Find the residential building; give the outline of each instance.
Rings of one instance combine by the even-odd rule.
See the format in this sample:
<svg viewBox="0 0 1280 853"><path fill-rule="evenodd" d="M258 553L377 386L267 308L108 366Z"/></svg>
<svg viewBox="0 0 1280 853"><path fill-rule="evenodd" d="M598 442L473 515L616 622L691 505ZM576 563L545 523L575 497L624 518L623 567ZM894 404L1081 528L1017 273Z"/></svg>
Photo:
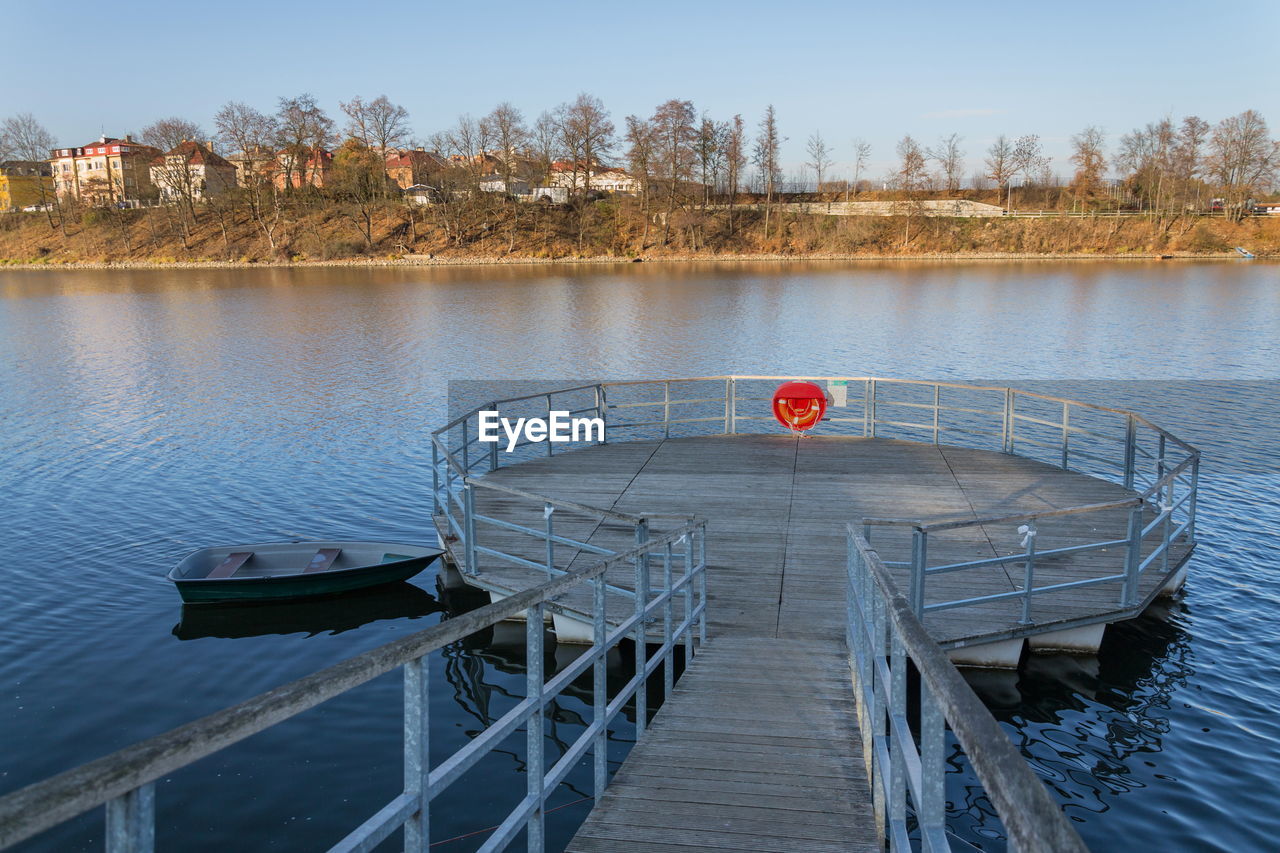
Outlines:
<svg viewBox="0 0 1280 853"><path fill-rule="evenodd" d="M152 183L159 189L161 199L169 201L186 200L199 201L228 192L235 188L237 181L237 169L232 163L212 151L211 143L203 143L187 140L153 161L150 171Z"/></svg>
<svg viewBox="0 0 1280 853"><path fill-rule="evenodd" d="M53 185L49 163L33 161L9 160L0 163L0 211L16 209L47 202L52 200Z"/></svg>
<svg viewBox="0 0 1280 853"><path fill-rule="evenodd" d="M557 161L552 164L548 181L548 185L573 189L581 189L590 172L589 188L593 190L604 192L630 194L637 194L643 190L639 182L622 169L615 167L608 167L597 164L590 167L567 161Z"/></svg>
<svg viewBox="0 0 1280 853"><path fill-rule="evenodd" d="M225 159L236 169L236 181L239 186L244 187L274 183L276 179L279 167L277 152L270 148L258 146L248 151L239 151Z"/></svg>
<svg viewBox="0 0 1280 853"><path fill-rule="evenodd" d="M419 147L414 149L389 149L386 153L386 168L388 177L402 189L406 189L427 183L429 177L449 168L450 164L447 159L435 152L429 152Z"/></svg>
<svg viewBox="0 0 1280 853"><path fill-rule="evenodd" d="M277 153L275 184L279 190L291 186L296 189L306 186L321 188L326 185L333 165L333 154L325 149L317 147L284 148Z"/></svg>
<svg viewBox="0 0 1280 853"><path fill-rule="evenodd" d="M162 153L156 148L136 142L127 134L123 139L103 136L96 141L80 147L52 149L50 162L55 191L60 198L74 198L91 205L132 203L155 196L156 190L151 180L150 169L153 160Z"/></svg>

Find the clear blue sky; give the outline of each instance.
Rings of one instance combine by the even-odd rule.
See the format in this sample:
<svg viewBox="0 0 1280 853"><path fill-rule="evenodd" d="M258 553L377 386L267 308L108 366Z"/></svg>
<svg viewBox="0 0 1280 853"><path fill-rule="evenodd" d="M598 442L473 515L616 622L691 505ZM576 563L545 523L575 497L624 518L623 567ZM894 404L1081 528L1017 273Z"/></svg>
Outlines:
<svg viewBox="0 0 1280 853"><path fill-rule="evenodd" d="M1189 2L957 3L784 2L484 3L221 2L212 4L141 0L119 6L4 1L6 43L0 117L27 110L37 115L64 145L138 130L156 118L178 114L212 128L211 115L231 98L271 110L278 96L311 92L336 115L340 99L385 94L409 110L420 138L450 125L460 113L482 114L507 99L531 117L585 90L602 98L619 128L628 113L647 114L663 99L689 99L718 119L742 113L752 131L767 103L776 104L788 166L803 163L806 137L820 129L843 166L851 159L850 139L861 135L873 145L871 175L884 173L896 140L908 132L927 145L952 132L963 135L971 173L995 135L1040 134L1058 172L1066 174L1067 139L1089 123L1105 127L1110 145L1125 131L1165 115L1197 114L1211 122L1249 108L1261 110L1280 136L1280 1L1248 0L1220 6Z"/></svg>

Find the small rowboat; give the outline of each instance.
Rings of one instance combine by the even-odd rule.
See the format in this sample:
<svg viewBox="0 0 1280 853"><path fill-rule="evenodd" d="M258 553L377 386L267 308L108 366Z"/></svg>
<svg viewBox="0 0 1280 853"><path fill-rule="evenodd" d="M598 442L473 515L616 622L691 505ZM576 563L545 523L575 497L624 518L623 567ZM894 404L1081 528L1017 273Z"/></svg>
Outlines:
<svg viewBox="0 0 1280 853"><path fill-rule="evenodd" d="M194 552L182 560L168 574L186 603L236 601L275 601L337 594L378 585L403 581L422 571L443 553L439 548L390 543L339 541L310 541L214 547Z"/></svg>

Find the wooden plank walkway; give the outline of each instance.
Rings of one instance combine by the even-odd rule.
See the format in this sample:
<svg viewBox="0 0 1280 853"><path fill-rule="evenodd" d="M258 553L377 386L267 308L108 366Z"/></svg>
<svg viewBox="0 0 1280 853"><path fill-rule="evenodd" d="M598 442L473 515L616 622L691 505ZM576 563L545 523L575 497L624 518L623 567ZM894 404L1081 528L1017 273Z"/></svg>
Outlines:
<svg viewBox="0 0 1280 853"><path fill-rule="evenodd" d="M727 636L712 639L696 656L567 849L573 853L601 853L605 851L681 853L703 850L764 851L879 851L844 649L825 641Z"/></svg>

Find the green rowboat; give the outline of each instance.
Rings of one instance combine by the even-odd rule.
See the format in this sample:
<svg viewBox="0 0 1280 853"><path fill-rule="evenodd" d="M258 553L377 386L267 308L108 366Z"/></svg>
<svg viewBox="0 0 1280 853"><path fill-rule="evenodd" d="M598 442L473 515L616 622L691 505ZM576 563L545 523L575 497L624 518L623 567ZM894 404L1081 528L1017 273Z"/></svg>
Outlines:
<svg viewBox="0 0 1280 853"><path fill-rule="evenodd" d="M422 571L443 553L442 549L394 543L344 541L307 541L211 547L190 554L169 572L168 577L176 586L185 603L205 603L239 601L277 601L332 595L406 580Z"/></svg>

